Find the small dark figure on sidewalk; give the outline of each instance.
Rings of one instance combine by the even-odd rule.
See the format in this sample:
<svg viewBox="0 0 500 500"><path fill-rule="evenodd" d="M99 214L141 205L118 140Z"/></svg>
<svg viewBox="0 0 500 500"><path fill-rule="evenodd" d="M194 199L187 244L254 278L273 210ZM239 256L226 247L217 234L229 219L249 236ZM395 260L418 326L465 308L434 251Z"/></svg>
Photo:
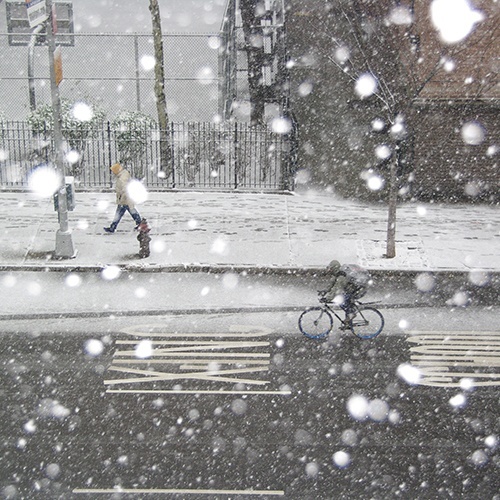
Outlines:
<svg viewBox="0 0 500 500"><path fill-rule="evenodd" d="M104 227L104 231L110 233L114 233L118 224L126 211L128 211L136 223L137 227L141 222L141 217L137 210L135 209L134 202L127 193L127 186L131 177L128 171L119 163L116 163L111 166L111 171L116 175L116 199L117 207L114 218L109 227Z"/></svg>
<svg viewBox="0 0 500 500"><path fill-rule="evenodd" d="M150 228L145 218L143 218L137 228L139 232L137 239L140 245L139 256L140 258L144 258L149 257L150 253L150 249L149 244L152 238L149 236Z"/></svg>

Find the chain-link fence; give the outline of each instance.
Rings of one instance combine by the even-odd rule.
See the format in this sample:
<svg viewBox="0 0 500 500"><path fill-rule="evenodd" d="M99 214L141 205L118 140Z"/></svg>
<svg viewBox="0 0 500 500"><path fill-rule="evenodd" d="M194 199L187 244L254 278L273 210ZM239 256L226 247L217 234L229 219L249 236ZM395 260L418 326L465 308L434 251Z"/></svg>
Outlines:
<svg viewBox="0 0 500 500"><path fill-rule="evenodd" d="M147 34L120 34L74 34L74 45L62 46L62 62L64 79L59 88L61 96L74 102L80 100L89 102L102 108L110 121L119 111L140 111L156 118L156 103L154 91L154 52L152 36ZM171 34L163 36L165 75L165 86L169 119L176 122L191 121L210 121L219 111L219 59L220 41L218 35L202 34ZM9 45L9 36L5 33L0 35L0 114L10 120L25 120L30 112L30 86L34 89L35 106L51 102L47 46L36 44L36 35L33 39L33 47Z"/></svg>
<svg viewBox="0 0 500 500"><path fill-rule="evenodd" d="M227 80L227 48L220 35L202 34L169 34L163 36L166 98L169 123L169 132L160 134L156 124L157 118L154 69L155 61L152 34L69 34L73 39L62 47L63 80L59 88L61 99L71 105L80 101L89 104L105 120L80 136L81 130L65 130L65 173L75 177L77 188L109 188L112 184L109 166L117 160L124 162L135 177L140 178L148 188L202 188L278 190L293 189L293 172L297 148L295 130L284 134L274 133L271 127L249 127L247 113L242 116L243 123L235 122L223 113L227 100L248 98L243 95L228 95L223 82ZM47 47L34 34L27 46L10 44L8 33L0 34L0 185L6 188L26 188L30 173L40 165L50 163L54 149L50 118L37 121L38 129L33 119L46 104L50 108L52 101ZM136 112L152 117L143 128L128 135L116 125L123 112ZM247 82L247 71L241 63L231 81ZM243 57L241 35L237 42L239 57ZM170 154L165 158L165 143Z"/></svg>
<svg viewBox="0 0 500 500"><path fill-rule="evenodd" d="M292 190L296 148L293 134L279 134L266 127L251 127L248 123L218 124L209 122L171 123L166 134L161 134L155 124L149 124L128 130L116 127L110 122L102 122L91 129L78 131L63 129L65 155L64 160L65 174L75 176L76 186L80 188L108 188L113 185L109 166L116 161L122 161L135 177L141 179L147 188L156 189L182 188L221 189ZM25 189L29 184L30 174L37 168L51 163L54 149L53 132L45 125L36 127L30 126L25 122L4 121L0 126L0 187ZM161 158L160 147L162 140L167 143L168 159Z"/></svg>

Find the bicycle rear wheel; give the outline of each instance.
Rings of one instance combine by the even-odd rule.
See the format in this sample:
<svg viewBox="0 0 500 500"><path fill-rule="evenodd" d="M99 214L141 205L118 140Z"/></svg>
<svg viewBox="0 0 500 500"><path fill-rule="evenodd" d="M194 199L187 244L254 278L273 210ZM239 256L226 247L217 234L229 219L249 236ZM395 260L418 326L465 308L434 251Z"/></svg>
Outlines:
<svg viewBox="0 0 500 500"><path fill-rule="evenodd" d="M375 308L366 306L366 307L360 306L357 311L356 314L352 320L350 326L351 330L358 338L365 339L370 339L376 337L382 330L384 326L384 319L381 313Z"/></svg>
<svg viewBox="0 0 500 500"><path fill-rule="evenodd" d="M326 337L332 329L333 325L333 319L330 313L324 307L316 306L305 310L300 316L298 322L299 328L302 333L309 338L314 339L320 339Z"/></svg>

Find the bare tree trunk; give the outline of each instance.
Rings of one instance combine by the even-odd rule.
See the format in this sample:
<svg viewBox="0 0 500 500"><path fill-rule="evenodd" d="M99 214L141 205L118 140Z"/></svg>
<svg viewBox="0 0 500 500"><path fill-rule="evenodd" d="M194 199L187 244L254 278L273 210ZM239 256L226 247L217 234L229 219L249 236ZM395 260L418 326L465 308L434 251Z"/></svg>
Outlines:
<svg viewBox="0 0 500 500"><path fill-rule="evenodd" d="M164 56L162 34L160 10L158 0L150 0L149 8L152 18L152 28L155 56L155 93L157 110L160 135L160 167L167 179L172 174L171 158L171 153L169 135L169 126L166 105L164 69Z"/></svg>
<svg viewBox="0 0 500 500"><path fill-rule="evenodd" d="M257 2L254 0L240 0L240 9L242 20L245 42L245 48L247 56L248 66L248 79L251 110L250 120L252 125L259 125L264 123L265 108L264 87L262 79L263 75L262 71L264 60L264 52L262 32L259 19L256 13Z"/></svg>
<svg viewBox="0 0 500 500"><path fill-rule="evenodd" d="M396 255L395 239L396 235L396 214L397 206L398 184L397 170L398 166L398 155L396 151L390 164L389 194L388 207L388 219L386 245L386 258L394 258Z"/></svg>

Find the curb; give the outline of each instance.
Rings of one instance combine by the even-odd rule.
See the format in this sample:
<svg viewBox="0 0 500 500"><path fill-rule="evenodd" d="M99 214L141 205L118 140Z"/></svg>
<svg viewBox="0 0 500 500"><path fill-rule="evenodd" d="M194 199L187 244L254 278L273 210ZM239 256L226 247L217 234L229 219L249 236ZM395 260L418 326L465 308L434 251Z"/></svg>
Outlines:
<svg viewBox="0 0 500 500"><path fill-rule="evenodd" d="M0 264L0 272L100 272L107 267L114 266L125 272L164 273L193 273L222 274L230 272L239 274L256 275L301 276L309 276L314 277L327 275L326 267L291 267L244 265L198 264L157 265L139 264L115 264L79 265L67 263L68 264ZM373 269L367 268L373 277L415 277L423 273L434 275L442 275L455 278L462 277L469 277L471 273L476 272L486 273L495 281L500 278L500 270L480 269L460 270L452 269Z"/></svg>
<svg viewBox="0 0 500 500"><path fill-rule="evenodd" d="M306 310L309 306L248 306L244 307L212 307L192 309L179 308L178 309L107 311L57 312L45 312L26 314L6 314L0 315L0 321L33 320L63 319L94 318L102 318L106 319L118 317L149 316L160 316L171 315L175 316L186 315L219 314L258 313L301 312ZM372 304L382 311L390 309L408 309L441 307L441 304L410 303L394 304L385 304L381 302L367 302L366 304Z"/></svg>

